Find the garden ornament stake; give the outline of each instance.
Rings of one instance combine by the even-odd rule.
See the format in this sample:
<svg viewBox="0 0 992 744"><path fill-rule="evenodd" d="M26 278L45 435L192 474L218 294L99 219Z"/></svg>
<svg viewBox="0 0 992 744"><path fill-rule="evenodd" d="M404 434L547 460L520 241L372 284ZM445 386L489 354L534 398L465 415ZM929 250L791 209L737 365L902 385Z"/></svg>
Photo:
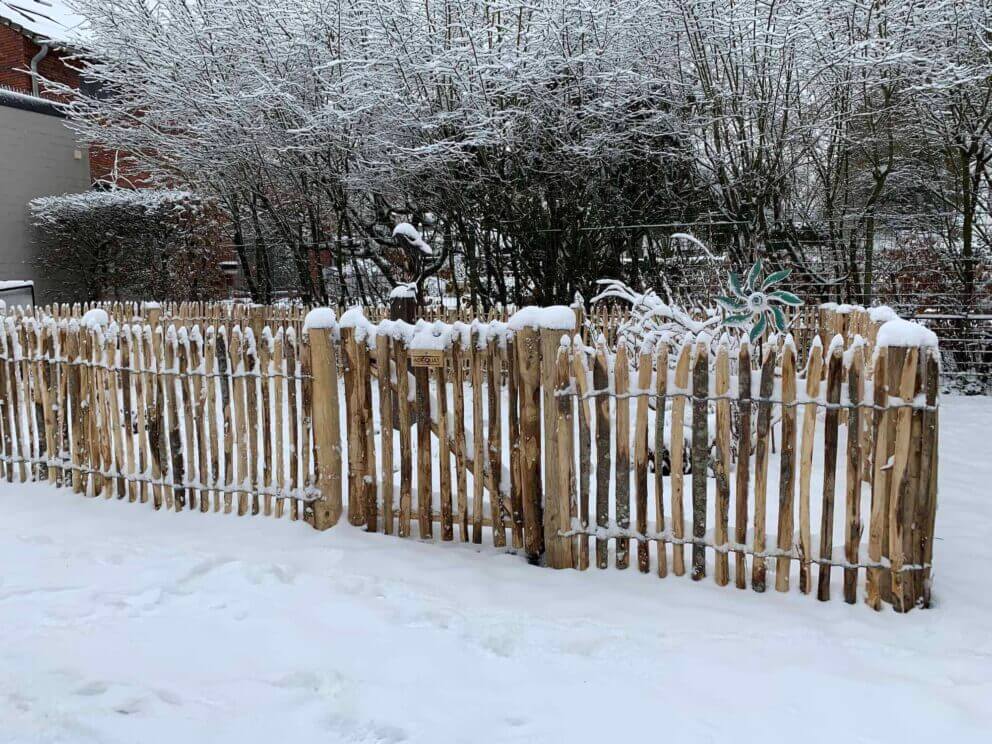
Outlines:
<svg viewBox="0 0 992 744"><path fill-rule="evenodd" d="M785 269L774 272L761 282L763 262L759 257L750 270L743 285L739 275L733 271L729 275L730 296L716 297L717 302L730 313L723 319L723 325L728 327L743 328L749 327L749 339L753 344L770 326L780 332L785 332L787 326L785 316L781 308L774 302L793 307L801 306L804 302L793 293L781 289L769 291L772 286L781 282L790 276L792 269Z"/></svg>

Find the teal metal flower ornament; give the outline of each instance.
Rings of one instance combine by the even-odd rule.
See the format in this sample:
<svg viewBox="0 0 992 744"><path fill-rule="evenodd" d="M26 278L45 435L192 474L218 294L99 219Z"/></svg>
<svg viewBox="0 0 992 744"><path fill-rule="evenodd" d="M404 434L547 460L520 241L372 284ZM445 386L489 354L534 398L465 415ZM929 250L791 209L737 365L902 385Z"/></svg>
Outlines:
<svg viewBox="0 0 992 744"><path fill-rule="evenodd" d="M749 327L749 339L753 343L769 328L773 328L780 332L785 332L787 326L784 312L779 304L794 307L802 306L803 301L793 293L781 289L769 291L771 287L783 281L790 276L792 269L785 269L774 272L762 281L763 260L759 258L749 271L743 285L739 275L732 271L729 276L730 296L717 297L716 302L729 312L722 324L727 327L744 328Z"/></svg>

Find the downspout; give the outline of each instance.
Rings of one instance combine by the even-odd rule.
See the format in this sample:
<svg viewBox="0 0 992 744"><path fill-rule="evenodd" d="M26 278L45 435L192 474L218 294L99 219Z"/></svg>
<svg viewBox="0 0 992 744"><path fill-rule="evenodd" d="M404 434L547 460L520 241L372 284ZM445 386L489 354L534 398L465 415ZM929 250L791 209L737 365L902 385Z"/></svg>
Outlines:
<svg viewBox="0 0 992 744"><path fill-rule="evenodd" d="M48 42L42 44L38 53L33 56L30 62L30 67L32 79L32 94L36 97L40 97L38 69L39 63L46 57L50 50Z"/></svg>

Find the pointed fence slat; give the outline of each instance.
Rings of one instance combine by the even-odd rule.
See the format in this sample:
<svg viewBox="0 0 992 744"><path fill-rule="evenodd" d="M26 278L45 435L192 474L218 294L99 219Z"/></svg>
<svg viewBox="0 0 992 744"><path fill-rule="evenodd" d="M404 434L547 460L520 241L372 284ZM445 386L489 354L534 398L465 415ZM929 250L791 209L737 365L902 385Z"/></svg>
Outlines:
<svg viewBox="0 0 992 744"><path fill-rule="evenodd" d="M859 547L862 535L861 512L861 420L863 413L861 406L863 394L863 370L864 366L863 349L857 346L851 356L848 372L848 398L851 406L848 410L846 474L845 509L845 560L849 564L844 570L844 598L846 603L853 604L857 601L857 586L858 570L855 566L859 563Z"/></svg>
<svg viewBox="0 0 992 744"><path fill-rule="evenodd" d="M614 443L616 462L614 478L614 507L617 526L620 530L628 530L630 525L630 400L628 396L629 388L629 365L625 345L621 343L616 354L614 374L616 398L615 402L616 410L614 436ZM629 539L625 537L617 537L615 544L615 568L622 570L629 566Z"/></svg>
<svg viewBox="0 0 992 744"><path fill-rule="evenodd" d="M661 537L656 544L657 556L657 570L659 578L667 577L668 567L666 543L664 536L666 529L666 522L664 502L664 479L663 456L665 449L665 415L667 399L668 373L668 343L663 341L658 344L655 362L656 372L656 396L654 446L655 530Z"/></svg>
<svg viewBox="0 0 992 744"><path fill-rule="evenodd" d="M810 495L815 434L818 407L816 402L819 396L822 374L822 346L817 336L811 347L806 367L806 380L805 393L807 402L803 407L803 419L800 455L799 502L799 555L800 559L799 574L799 585L801 593L809 593L812 587L811 570L812 546L810 508Z"/></svg>
<svg viewBox="0 0 992 744"><path fill-rule="evenodd" d="M731 453L731 416L729 396L730 369L729 360L729 345L726 339L722 339L718 346L716 362L715 388L716 402L716 459L714 463L717 502L716 507L715 540L716 545L714 578L716 585L725 586L729 581L729 554L728 556Z"/></svg>
<svg viewBox="0 0 992 744"><path fill-rule="evenodd" d="M756 435L753 545L754 555L752 561L752 589L756 592L764 592L766 588L766 559L764 555L766 550L767 502L767 486L772 404L771 397L773 390L775 367L775 351L771 344L765 343L760 377Z"/></svg>
<svg viewBox="0 0 992 744"><path fill-rule="evenodd" d="M634 455L636 514L636 529L639 536L637 548L638 570L643 573L649 572L650 568L649 542L646 538L648 527L648 419L649 394L651 389L652 367L652 357L649 350L644 350L638 357L636 410L634 439L635 443Z"/></svg>
<svg viewBox="0 0 992 744"><path fill-rule="evenodd" d="M795 513L795 493L796 401L796 376L795 347L790 336L783 344L781 359L781 440L779 486L779 507L777 541L777 547L780 554L776 560L775 586L777 591L786 593L789 589L789 581L792 559Z"/></svg>
<svg viewBox="0 0 992 744"><path fill-rule="evenodd" d="M684 487L684 416L689 388L689 370L691 359L693 339L689 338L683 343L676 363L675 378L675 395L672 406L671 442L670 459L672 512L673 554L673 572L677 577L685 574L684 551L684 529L685 525L683 501Z"/></svg>
<svg viewBox="0 0 992 744"><path fill-rule="evenodd" d="M752 415L751 392L752 388L750 347L746 338L742 339L738 357L738 414L737 465L735 491L735 542L742 547L746 543L748 526L748 512L749 504ZM735 553L735 586L739 589L746 589L747 583L746 553L742 548Z"/></svg>
<svg viewBox="0 0 992 744"><path fill-rule="evenodd" d="M828 349L826 364L827 369L826 392L827 409L825 414L824 437L824 466L820 534L819 566L817 598L823 601L829 600L833 539L839 416L839 406L843 370L842 363L842 349L833 343Z"/></svg>
<svg viewBox="0 0 992 744"><path fill-rule="evenodd" d="M707 483L709 464L708 400L709 394L709 344L707 339L702 337L696 342L693 364L693 380L692 437L691 442L693 521L692 578L697 581L705 577L706 571L705 546L703 542L706 534L707 506Z"/></svg>

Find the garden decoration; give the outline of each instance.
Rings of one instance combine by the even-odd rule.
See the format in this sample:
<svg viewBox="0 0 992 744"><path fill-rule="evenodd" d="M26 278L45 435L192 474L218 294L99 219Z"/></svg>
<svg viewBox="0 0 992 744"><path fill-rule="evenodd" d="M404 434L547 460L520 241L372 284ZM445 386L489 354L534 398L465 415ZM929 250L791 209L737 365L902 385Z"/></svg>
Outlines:
<svg viewBox="0 0 992 744"><path fill-rule="evenodd" d="M738 328L749 328L749 339L753 343L770 327L784 333L787 327L784 311L777 303L793 307L801 306L803 302L797 295L782 289L769 291L771 287L785 280L791 273L792 269L785 269L771 273L768 277L761 281L763 262L759 257L748 273L745 281L742 286L740 275L731 271L729 275L730 296L717 297L716 301L730 313L721 321L724 326Z"/></svg>

